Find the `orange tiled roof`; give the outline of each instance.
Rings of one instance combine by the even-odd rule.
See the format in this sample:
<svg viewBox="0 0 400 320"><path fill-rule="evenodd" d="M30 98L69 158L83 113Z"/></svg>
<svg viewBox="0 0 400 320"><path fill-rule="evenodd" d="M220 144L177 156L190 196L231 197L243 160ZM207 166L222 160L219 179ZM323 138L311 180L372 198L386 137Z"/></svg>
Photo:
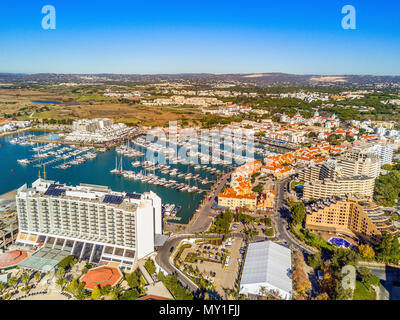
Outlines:
<svg viewBox="0 0 400 320"><path fill-rule="evenodd" d="M0 269L4 269L13 267L17 265L23 261L28 257L28 255L26 251L18 250L12 250L14 251L10 251L6 252L0 256Z"/></svg>
<svg viewBox="0 0 400 320"><path fill-rule="evenodd" d="M227 188L224 192L219 194L218 197L225 198L229 198L246 199L256 199L256 195L252 194L242 195L237 194L233 188Z"/></svg>
<svg viewBox="0 0 400 320"><path fill-rule="evenodd" d="M80 281L85 283L84 288L88 290L93 290L93 288L97 286L104 287L108 285L113 286L117 284L120 280L122 278L122 274L118 268L106 266L103 266L91 269L86 273L86 274L82 276Z"/></svg>

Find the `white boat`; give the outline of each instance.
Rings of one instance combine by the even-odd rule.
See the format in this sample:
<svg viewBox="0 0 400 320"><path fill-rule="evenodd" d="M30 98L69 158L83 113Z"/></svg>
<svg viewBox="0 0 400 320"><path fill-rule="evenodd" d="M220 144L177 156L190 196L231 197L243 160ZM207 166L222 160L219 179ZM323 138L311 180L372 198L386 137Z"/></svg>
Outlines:
<svg viewBox="0 0 400 320"><path fill-rule="evenodd" d="M190 193L193 193L198 191L199 190L198 187L194 186L188 189L189 194Z"/></svg>
<svg viewBox="0 0 400 320"><path fill-rule="evenodd" d="M18 163L22 165L26 165L31 163L30 162L28 159L21 159L16 161L18 162Z"/></svg>
<svg viewBox="0 0 400 320"><path fill-rule="evenodd" d="M131 163L133 167L137 167L140 166L141 162L139 161L135 161L137 162L133 162Z"/></svg>

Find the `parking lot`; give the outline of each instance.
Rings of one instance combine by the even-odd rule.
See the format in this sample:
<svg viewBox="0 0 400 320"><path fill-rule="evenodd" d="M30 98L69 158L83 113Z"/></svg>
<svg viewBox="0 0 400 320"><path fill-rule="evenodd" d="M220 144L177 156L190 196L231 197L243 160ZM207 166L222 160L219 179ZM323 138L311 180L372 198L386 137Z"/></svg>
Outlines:
<svg viewBox="0 0 400 320"><path fill-rule="evenodd" d="M243 255L245 251L243 240L240 238L229 238L220 245L215 245L205 242L197 242L193 244L191 248L185 249L182 253L180 260L183 264L190 265L193 269L197 270L203 278L212 282L217 292L223 297L225 297L224 289L235 290L235 283L238 278L240 265L243 261Z"/></svg>
<svg viewBox="0 0 400 320"><path fill-rule="evenodd" d="M260 223L252 223L248 225L246 225L242 223L232 223L231 225L231 229L233 233L243 233L245 230L252 231L254 236L266 236L265 231L266 229L270 229L273 228L265 225L266 224Z"/></svg>

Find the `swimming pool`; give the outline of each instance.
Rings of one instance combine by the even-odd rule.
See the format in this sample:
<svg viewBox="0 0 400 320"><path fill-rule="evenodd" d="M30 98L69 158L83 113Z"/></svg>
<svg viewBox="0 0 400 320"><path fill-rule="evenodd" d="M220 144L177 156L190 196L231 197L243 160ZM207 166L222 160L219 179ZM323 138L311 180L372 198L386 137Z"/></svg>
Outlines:
<svg viewBox="0 0 400 320"><path fill-rule="evenodd" d="M351 244L346 240L342 238L331 238L330 240L329 238L329 243L334 244L339 247L342 248L348 249L349 248Z"/></svg>

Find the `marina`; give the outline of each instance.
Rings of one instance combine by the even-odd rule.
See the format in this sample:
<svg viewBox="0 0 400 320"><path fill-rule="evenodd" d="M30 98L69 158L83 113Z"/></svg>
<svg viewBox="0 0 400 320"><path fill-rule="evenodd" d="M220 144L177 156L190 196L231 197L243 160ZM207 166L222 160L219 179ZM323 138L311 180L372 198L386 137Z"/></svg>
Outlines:
<svg viewBox="0 0 400 320"><path fill-rule="evenodd" d="M214 144L212 138L199 140L201 152L191 147L191 142L179 137L175 145L170 145L161 139L154 142L148 142L143 135L131 139L114 148L66 145L51 140L46 143L37 143L32 141L40 141L46 132L28 132L27 133L2 138L0 153L9 155L12 160L8 161L1 160L7 168L2 177L7 183L0 187L3 193L19 187L26 182L30 183L46 171L46 178L68 184L86 183L100 185L106 185L116 190L141 193L153 190L170 206L165 205L165 215L167 219L172 219L181 223L187 223L207 193L220 176L231 171L241 163L253 159L242 153L232 152L233 145ZM269 152L256 146L251 151L258 158ZM186 155L174 151L183 146L187 146L188 151Z"/></svg>
<svg viewBox="0 0 400 320"><path fill-rule="evenodd" d="M49 142L45 144L29 143L30 139L41 139L47 132L28 132L21 134L0 138L0 163L3 169L0 178L4 182L0 187L0 193L5 193L20 187L26 183L30 184L37 179L39 171L42 177L45 170L46 178L71 185L77 185L81 183L100 185L106 185L118 191L143 193L153 191L161 197L164 203L174 204L180 210L166 210L166 217L181 223L187 223L203 199L206 192L210 189L220 173L230 170L230 166L189 164L181 160L174 164L157 164L146 159L147 149L137 145L135 138L131 143L130 147L138 152L137 157L133 158L118 152L115 148L108 149L104 148L80 147ZM116 168L116 159L118 167L122 164L125 175L112 173ZM80 157L87 157L84 162Z"/></svg>

